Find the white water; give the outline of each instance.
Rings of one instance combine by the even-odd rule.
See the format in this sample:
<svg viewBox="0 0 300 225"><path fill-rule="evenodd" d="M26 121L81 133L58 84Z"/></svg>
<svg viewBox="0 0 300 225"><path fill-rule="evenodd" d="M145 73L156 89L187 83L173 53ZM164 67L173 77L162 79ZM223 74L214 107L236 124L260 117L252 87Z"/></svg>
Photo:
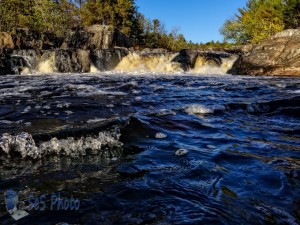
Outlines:
<svg viewBox="0 0 300 225"><path fill-rule="evenodd" d="M66 139L58 139L55 137L48 141L44 142L37 146L34 140L30 134L25 132L20 133L16 135L12 135L4 133L0 139L0 148L6 155L10 156L14 153L20 154L22 158L27 158L38 159L44 156L52 154L59 155L64 155L72 157L76 157L88 154L86 153L88 149L91 154L98 154L102 152L104 147L112 148L117 147L117 148L122 146L122 144L119 140L120 136L120 132L117 128L113 131L105 131L101 132L97 135L93 136L82 137L78 139L74 139L73 137L69 137Z"/></svg>
<svg viewBox="0 0 300 225"><path fill-rule="evenodd" d="M178 54L178 53L174 54L154 55L145 55L145 56L134 53L130 53L130 54L123 58L122 60L117 66L114 70L116 71L129 72L147 73L145 72L167 73L182 72L184 71L180 68L180 64L172 61Z"/></svg>

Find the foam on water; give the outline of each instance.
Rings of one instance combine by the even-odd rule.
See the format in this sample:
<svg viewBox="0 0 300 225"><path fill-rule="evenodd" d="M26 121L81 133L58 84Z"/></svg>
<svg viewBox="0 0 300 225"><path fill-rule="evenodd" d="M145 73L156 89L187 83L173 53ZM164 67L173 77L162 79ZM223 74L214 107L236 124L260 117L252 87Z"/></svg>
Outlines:
<svg viewBox="0 0 300 225"><path fill-rule="evenodd" d="M222 60L220 64L213 60L208 60L203 57L199 56L198 56L196 60L195 67L188 73L195 74L202 74L206 75L211 74L219 74L217 75L225 74L227 73L229 69L231 69L233 65L237 58L237 56L232 56L228 58L222 58Z"/></svg>
<svg viewBox="0 0 300 225"><path fill-rule="evenodd" d="M129 72L142 73L152 72L157 73L163 73L184 72L181 68L179 63L173 62L172 61L178 54L179 53L173 54L165 54L159 55L161 54L149 55L142 55L135 53L130 53L130 54L123 58L122 60L117 66L114 70L117 71Z"/></svg>
<svg viewBox="0 0 300 225"><path fill-rule="evenodd" d="M13 157L13 155L17 153L19 155L23 158L27 158L38 159L48 155L63 155L72 157L76 157L85 155L90 154L100 154L104 152L104 148L121 148L123 144L119 141L120 135L120 130L117 128L111 131L103 131L98 133L98 135L93 135L82 137L76 139L73 137L69 137L65 139L59 139L55 137L48 141L43 142L38 145L37 146L32 136L28 133L24 132L14 135L4 133L0 139L0 155L4 153L8 156ZM112 152L108 153L112 155Z"/></svg>
<svg viewBox="0 0 300 225"><path fill-rule="evenodd" d="M191 114L212 114L216 111L221 111L225 110L225 107L222 105L215 105L209 106L197 104L191 104L193 105L186 106L184 110L186 113Z"/></svg>
<svg viewBox="0 0 300 225"><path fill-rule="evenodd" d="M74 91L77 96L82 97L88 97L104 95L118 95L122 96L123 95L128 95L124 92L118 91L106 91L102 90L99 88L91 85L87 85L79 84L78 85L72 84L67 84L63 86L63 90Z"/></svg>

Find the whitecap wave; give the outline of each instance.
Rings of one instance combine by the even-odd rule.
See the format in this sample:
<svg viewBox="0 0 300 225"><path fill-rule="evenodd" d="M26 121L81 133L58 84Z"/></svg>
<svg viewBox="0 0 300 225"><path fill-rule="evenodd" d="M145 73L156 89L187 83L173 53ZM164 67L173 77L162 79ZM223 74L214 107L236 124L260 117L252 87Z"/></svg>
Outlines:
<svg viewBox="0 0 300 225"><path fill-rule="evenodd" d="M68 137L63 139L59 139L55 137L50 139L49 141L41 142L38 146L30 133L22 132L16 135L6 134L8 133L3 134L0 140L0 155L5 155L8 157L14 157L15 155L19 156L24 159L27 158L35 159L39 159L45 156L54 155L62 155L66 156L75 157L83 156L89 154L101 154L108 157L116 157L119 152L117 150L115 155L113 151L108 152L104 150L121 149L123 144L119 141L120 135L120 129L116 128L109 131L103 131L98 133L98 135L91 135L84 137L76 138L72 137Z"/></svg>
<svg viewBox="0 0 300 225"><path fill-rule="evenodd" d="M198 104L193 104L185 107L184 111L189 114L193 115L198 114L212 114L216 111L224 111L225 109L226 108L222 105L215 105L209 106Z"/></svg>

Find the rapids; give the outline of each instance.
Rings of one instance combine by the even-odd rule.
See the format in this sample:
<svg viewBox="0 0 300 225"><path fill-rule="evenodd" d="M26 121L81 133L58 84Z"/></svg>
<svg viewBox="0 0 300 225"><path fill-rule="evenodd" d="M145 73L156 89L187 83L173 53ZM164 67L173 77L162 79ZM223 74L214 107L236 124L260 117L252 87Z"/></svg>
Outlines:
<svg viewBox="0 0 300 225"><path fill-rule="evenodd" d="M150 73L144 65L139 72L127 73L116 71L86 74L55 74L19 76L12 75L2 76L0 82L0 224L10 224L14 222L5 209L4 192L11 189L19 193L20 206L30 214L16 224L57 224L61 222L72 224L300 224L300 79L285 77L256 77L221 75L199 75L196 71L172 73ZM42 211L28 209L28 197L30 193L36 196L44 194L48 197L53 193L59 193L63 196L75 196L81 202L79 211L50 210L49 205ZM159 56L156 65L160 68L160 60Z"/></svg>

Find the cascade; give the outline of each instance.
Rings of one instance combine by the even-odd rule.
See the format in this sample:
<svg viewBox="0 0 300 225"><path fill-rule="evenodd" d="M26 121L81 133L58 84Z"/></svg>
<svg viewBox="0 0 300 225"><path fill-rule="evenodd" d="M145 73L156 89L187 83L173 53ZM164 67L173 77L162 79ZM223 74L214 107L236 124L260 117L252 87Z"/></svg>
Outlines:
<svg viewBox="0 0 300 225"><path fill-rule="evenodd" d="M180 72L184 71L181 68L180 63L176 62L172 62L172 59L174 59L178 53L174 54L173 53L159 54L138 54L134 52L132 52L122 59L122 60L117 66L115 69L116 71L133 72L152 72L163 73L176 72Z"/></svg>

